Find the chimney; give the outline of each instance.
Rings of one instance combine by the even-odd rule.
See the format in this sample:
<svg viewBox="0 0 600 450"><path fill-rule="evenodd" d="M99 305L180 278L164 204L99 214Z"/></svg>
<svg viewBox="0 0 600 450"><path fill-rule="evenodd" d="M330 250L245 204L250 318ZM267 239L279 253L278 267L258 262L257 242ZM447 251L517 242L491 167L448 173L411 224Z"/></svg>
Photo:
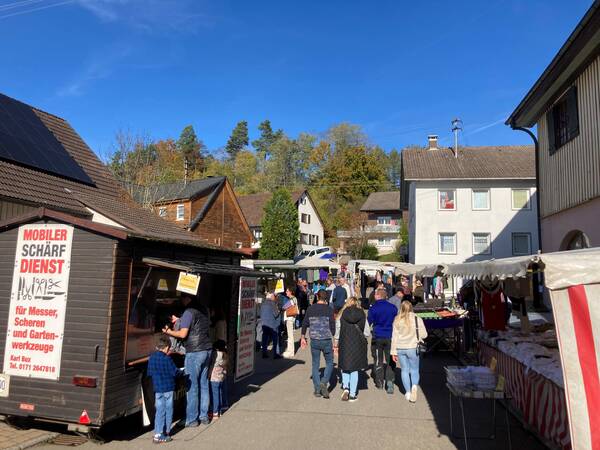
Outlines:
<svg viewBox="0 0 600 450"><path fill-rule="evenodd" d="M438 136L436 135L428 135L428 150L437 150L438 148Z"/></svg>

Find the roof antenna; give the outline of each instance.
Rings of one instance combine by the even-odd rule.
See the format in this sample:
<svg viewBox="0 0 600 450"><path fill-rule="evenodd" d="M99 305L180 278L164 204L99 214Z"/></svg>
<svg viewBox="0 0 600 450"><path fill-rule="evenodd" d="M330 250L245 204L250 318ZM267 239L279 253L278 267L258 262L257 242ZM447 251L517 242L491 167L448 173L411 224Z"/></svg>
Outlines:
<svg viewBox="0 0 600 450"><path fill-rule="evenodd" d="M452 120L452 127L451 131L454 132L454 150L455 158L458 158L458 132L463 130L463 123L461 119L457 118L456 118Z"/></svg>

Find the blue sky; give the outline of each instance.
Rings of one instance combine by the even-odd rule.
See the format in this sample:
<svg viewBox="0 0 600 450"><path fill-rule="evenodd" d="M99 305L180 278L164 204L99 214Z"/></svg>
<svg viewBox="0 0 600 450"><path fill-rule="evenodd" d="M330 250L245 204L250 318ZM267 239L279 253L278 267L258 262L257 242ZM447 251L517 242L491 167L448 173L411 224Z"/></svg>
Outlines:
<svg viewBox="0 0 600 450"><path fill-rule="evenodd" d="M425 144L427 134L438 133L443 143L451 144L450 122L456 115L464 121L463 145L530 143L526 135L512 131L502 123L545 68L593 1L587 0L399 1L307 0L303 1L143 0L0 0L1 92L66 118L98 154L109 152L117 129L125 129L159 138L177 137L183 127L191 123L210 150L223 146L237 120L248 120L252 138L259 122L266 118L293 137L302 131L321 133L333 124L345 121L362 125L372 141L387 150L411 144Z"/></svg>

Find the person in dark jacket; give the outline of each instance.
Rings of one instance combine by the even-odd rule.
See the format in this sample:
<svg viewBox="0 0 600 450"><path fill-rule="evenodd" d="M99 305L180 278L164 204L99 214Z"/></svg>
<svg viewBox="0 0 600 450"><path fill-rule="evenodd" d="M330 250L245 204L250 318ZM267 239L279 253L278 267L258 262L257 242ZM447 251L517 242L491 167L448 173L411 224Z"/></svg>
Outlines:
<svg viewBox="0 0 600 450"><path fill-rule="evenodd" d="M301 346L304 350L308 345L306 339L307 328L310 328L310 342L312 361L312 376L315 397L322 397L328 399L329 395L328 385L333 371L333 344L332 339L335 333L335 320L333 312L327 304L328 295L326 291L320 291L317 296L318 301L308 308L302 324L301 337ZM326 365L323 377L319 377L320 367L320 354L323 353Z"/></svg>
<svg viewBox="0 0 600 450"><path fill-rule="evenodd" d="M189 378L186 399L186 414L185 427L197 427L199 423L209 424L208 412L209 404L209 388L208 371L213 345L209 335L210 323L208 309L204 306L192 302L192 297L186 294L181 297L185 310L180 320L180 328L177 332L166 326L162 331L169 336L184 340L184 344L186 352L184 362L185 374Z"/></svg>
<svg viewBox="0 0 600 450"><path fill-rule="evenodd" d="M359 371L366 369L368 365L367 354L367 340L365 336L366 320L366 316L356 297L350 297L346 302L339 315L339 334L336 334L336 343L334 349L338 354L338 366L342 372L342 401L356 401L359 375Z"/></svg>
<svg viewBox="0 0 600 450"><path fill-rule="evenodd" d="M387 301L387 293L384 288L376 289L375 296L375 302L368 312L368 321L373 327L373 334L371 344L371 352L374 360L373 369L373 376L375 380L376 388L381 389L384 387L383 382L385 379L385 387L388 394L394 394L394 380L395 376L390 355L391 342L393 323L398 311L394 305Z"/></svg>
<svg viewBox="0 0 600 450"><path fill-rule="evenodd" d="M347 291L343 286L342 282L339 277L335 288L333 291L331 299L334 311L337 314L343 307L345 303L348 296Z"/></svg>

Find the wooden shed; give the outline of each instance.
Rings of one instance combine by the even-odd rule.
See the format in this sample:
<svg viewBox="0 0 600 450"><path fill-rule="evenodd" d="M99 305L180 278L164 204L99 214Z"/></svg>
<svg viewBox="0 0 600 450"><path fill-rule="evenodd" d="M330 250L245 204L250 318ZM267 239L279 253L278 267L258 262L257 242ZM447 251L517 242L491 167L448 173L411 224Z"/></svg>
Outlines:
<svg viewBox="0 0 600 450"><path fill-rule="evenodd" d="M197 297L212 309L221 309L228 320L228 347L236 349L239 288L239 277L260 277L264 273L239 267L240 253L207 247L201 242L159 237L100 223L48 209L40 208L28 214L0 223L0 254L8 256L0 259L0 362L4 368L0 381L0 414L6 416L24 416L70 424L72 428L88 431L117 418L140 411L142 407L142 382L145 370L145 358L154 348L153 342L163 325L165 317L178 307L173 291L178 273L187 267L202 277ZM150 288L151 296L139 291L142 287Z"/></svg>

